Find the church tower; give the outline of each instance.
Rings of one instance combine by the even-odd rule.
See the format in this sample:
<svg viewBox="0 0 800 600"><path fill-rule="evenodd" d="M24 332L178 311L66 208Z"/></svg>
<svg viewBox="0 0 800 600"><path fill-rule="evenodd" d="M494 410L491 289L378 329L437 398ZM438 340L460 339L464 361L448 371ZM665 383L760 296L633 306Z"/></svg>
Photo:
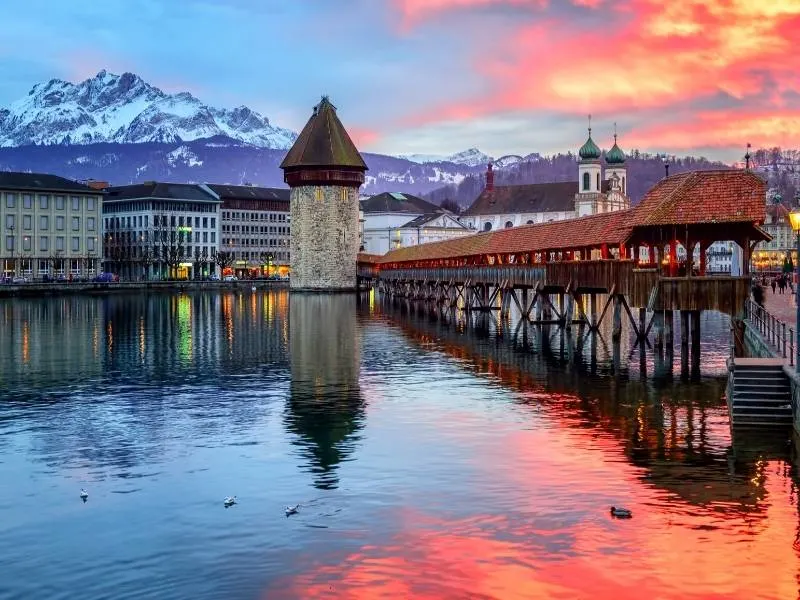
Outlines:
<svg viewBox="0 0 800 600"><path fill-rule="evenodd" d="M600 160L601 154L600 148L596 145L591 136L591 119L588 130L589 136L586 142L579 150L579 174L578 189L575 199L576 216L580 217L597 213L602 185L602 168Z"/></svg>
<svg viewBox="0 0 800 600"><path fill-rule="evenodd" d="M359 189L364 181L364 173L368 168L342 124L328 98L324 96L280 165L284 172L284 181L290 186L291 240L291 266L290 289L294 291L355 291L357 287L357 256L359 248Z"/></svg>
<svg viewBox="0 0 800 600"><path fill-rule="evenodd" d="M613 147L607 152L605 157L606 165L606 177L610 180L614 174L619 178L619 186L623 195L627 197L627 176L625 163L626 159L624 152L618 147L617 140L616 125L615 123L614 142Z"/></svg>

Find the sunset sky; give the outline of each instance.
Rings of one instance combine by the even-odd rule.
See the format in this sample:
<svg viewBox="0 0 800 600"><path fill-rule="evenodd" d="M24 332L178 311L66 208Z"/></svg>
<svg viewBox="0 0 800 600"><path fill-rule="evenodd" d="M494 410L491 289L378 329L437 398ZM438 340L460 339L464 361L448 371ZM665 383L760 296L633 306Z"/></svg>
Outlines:
<svg viewBox="0 0 800 600"><path fill-rule="evenodd" d="M701 154L730 161L740 158L748 141L757 146L800 147L800 54L796 48L800 27L800 0L399 0L44 0L4 0L4 34L0 41L0 107L25 95L35 83L57 77L78 82L105 68L114 73L131 71L167 91L190 91L207 103L220 106L250 105L277 124L299 130L322 93L329 94L362 150L390 153L450 153L474 146L492 155L576 150L585 139L587 114L592 112L596 142L607 149L612 143L613 123L617 122L622 148L660 152Z"/></svg>

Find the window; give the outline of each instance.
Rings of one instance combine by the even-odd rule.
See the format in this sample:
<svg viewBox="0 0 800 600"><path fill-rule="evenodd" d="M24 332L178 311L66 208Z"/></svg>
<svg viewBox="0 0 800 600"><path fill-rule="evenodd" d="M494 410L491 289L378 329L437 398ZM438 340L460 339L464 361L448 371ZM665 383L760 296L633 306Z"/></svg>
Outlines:
<svg viewBox="0 0 800 600"><path fill-rule="evenodd" d="M507 221L505 224L505 228L512 228L513 226L513 222L511 221Z"/></svg>
<svg viewBox="0 0 800 600"><path fill-rule="evenodd" d="M65 227L65 218L62 216L57 216L56 219L56 229L60 231L63 231Z"/></svg>
<svg viewBox="0 0 800 600"><path fill-rule="evenodd" d="M11 193L7 193L6 196L6 204L7 208L15 208L15 198L16 200L15 194Z"/></svg>
<svg viewBox="0 0 800 600"><path fill-rule="evenodd" d="M525 223L528 225L530 225L534 224L534 221L533 220L529 220Z"/></svg>
<svg viewBox="0 0 800 600"><path fill-rule="evenodd" d="M87 247L87 251L92 252L96 250L95 246L96 238L92 237L88 237L90 238L87 238L87 242L86 247Z"/></svg>
<svg viewBox="0 0 800 600"><path fill-rule="evenodd" d="M95 231L95 218L93 217L87 217L86 225L88 231Z"/></svg>
<svg viewBox="0 0 800 600"><path fill-rule="evenodd" d="M42 236L38 239L40 239L40 251L44 252L48 251L48 237L46 236Z"/></svg>
<svg viewBox="0 0 800 600"><path fill-rule="evenodd" d="M623 175L622 180L622 192L625 193L625 178Z"/></svg>
<svg viewBox="0 0 800 600"><path fill-rule="evenodd" d="M15 216L13 215L6 215L6 228L9 229L13 230L15 227Z"/></svg>
<svg viewBox="0 0 800 600"><path fill-rule="evenodd" d="M6 237L6 250L13 251L14 249L14 236L10 235Z"/></svg>
<svg viewBox="0 0 800 600"><path fill-rule="evenodd" d="M55 199L55 206L56 210L64 210L65 208L65 200L63 196L56 196Z"/></svg>
<svg viewBox="0 0 800 600"><path fill-rule="evenodd" d="M491 222L486 222L483 227L484 232L485 231L489 231L492 229L492 225Z"/></svg>
<svg viewBox="0 0 800 600"><path fill-rule="evenodd" d="M32 215L23 215L23 229L26 230L31 230L32 228Z"/></svg>
<svg viewBox="0 0 800 600"><path fill-rule="evenodd" d="M72 217L72 231L79 231L80 229L80 217Z"/></svg>
<svg viewBox="0 0 800 600"><path fill-rule="evenodd" d="M40 227L39 225L40 230L45 231L48 229L48 216L44 215L40 217Z"/></svg>
<svg viewBox="0 0 800 600"><path fill-rule="evenodd" d="M583 185L582 187L583 191L588 191L590 188L590 174L586 171L583 175Z"/></svg>
<svg viewBox="0 0 800 600"><path fill-rule="evenodd" d="M215 232L212 231L210 234L211 236L211 240L210 238L211 243L215 243L216 241L216 236Z"/></svg>
<svg viewBox="0 0 800 600"><path fill-rule="evenodd" d="M202 222L202 227L206 228L208 225L208 219L207 217L203 217Z"/></svg>
<svg viewBox="0 0 800 600"><path fill-rule="evenodd" d="M80 251L80 238L76 236L75 236L71 238L71 251L76 252Z"/></svg>
<svg viewBox="0 0 800 600"><path fill-rule="evenodd" d="M205 243L209 242L208 241L208 232L203 232L202 237L202 241Z"/></svg>
<svg viewBox="0 0 800 600"><path fill-rule="evenodd" d="M200 233L199 231L195 231L194 234L194 242L196 243L200 241Z"/></svg>
<svg viewBox="0 0 800 600"><path fill-rule="evenodd" d="M195 225L194 223L195 228L199 228L200 226L200 217L195 217Z"/></svg>
<svg viewBox="0 0 800 600"><path fill-rule="evenodd" d="M39 198L40 209L45 210L47 210L49 206L49 196L45 195L40 195Z"/></svg>
<svg viewBox="0 0 800 600"><path fill-rule="evenodd" d="M216 227L216 219L212 217L211 220L211 227L212 229Z"/></svg>
<svg viewBox="0 0 800 600"><path fill-rule="evenodd" d="M96 210L96 199L91 196L87 198L87 210L92 211Z"/></svg>
<svg viewBox="0 0 800 600"><path fill-rule="evenodd" d="M23 194L23 208L26 209L32 209L33 205L33 198L31 194Z"/></svg>
<svg viewBox="0 0 800 600"><path fill-rule="evenodd" d="M597 173L596 178L596 190L599 191L601 187L600 180L600 173Z"/></svg>
<svg viewBox="0 0 800 600"><path fill-rule="evenodd" d="M57 251L61 251L63 252L65 248L65 238L62 236L58 236L56 239L56 249Z"/></svg>
<svg viewBox="0 0 800 600"><path fill-rule="evenodd" d="M71 199L71 209L74 211L79 211L80 209L80 197L78 196L72 196Z"/></svg>
<svg viewBox="0 0 800 600"><path fill-rule="evenodd" d="M31 236L24 236L23 239L23 251L30 251L31 249L31 245L32 239L31 241Z"/></svg>

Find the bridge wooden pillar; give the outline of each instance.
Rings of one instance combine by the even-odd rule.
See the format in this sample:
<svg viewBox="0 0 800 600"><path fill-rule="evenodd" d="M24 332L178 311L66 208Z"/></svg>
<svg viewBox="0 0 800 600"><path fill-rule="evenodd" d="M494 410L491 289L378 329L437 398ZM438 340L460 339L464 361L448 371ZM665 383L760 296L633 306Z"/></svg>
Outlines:
<svg viewBox="0 0 800 600"><path fill-rule="evenodd" d="M617 346L622 334L622 322L623 300L621 295L615 294L613 302L612 340L615 342L615 346Z"/></svg>
<svg viewBox="0 0 800 600"><path fill-rule="evenodd" d="M593 291L590 295L590 327L595 328L597 325L597 321L598 317L597 310L597 296Z"/></svg>
<svg viewBox="0 0 800 600"><path fill-rule="evenodd" d="M691 342L691 375L692 379L696 379L700 377L700 339L701 335L700 320L700 310L691 311L691 333L692 337Z"/></svg>
<svg viewBox="0 0 800 600"><path fill-rule="evenodd" d="M658 350L663 350L664 336L664 315L663 311L655 310L653 317L654 341L654 348Z"/></svg>
<svg viewBox="0 0 800 600"><path fill-rule="evenodd" d="M566 293L563 295L564 301L564 313L563 311L564 318L564 326L568 331L571 330L573 317L574 317L574 309L575 303L573 295L570 293Z"/></svg>
<svg viewBox="0 0 800 600"><path fill-rule="evenodd" d="M680 313L680 326L681 362L681 377L685 379L689 377L689 346L690 320L690 312L683 309Z"/></svg>

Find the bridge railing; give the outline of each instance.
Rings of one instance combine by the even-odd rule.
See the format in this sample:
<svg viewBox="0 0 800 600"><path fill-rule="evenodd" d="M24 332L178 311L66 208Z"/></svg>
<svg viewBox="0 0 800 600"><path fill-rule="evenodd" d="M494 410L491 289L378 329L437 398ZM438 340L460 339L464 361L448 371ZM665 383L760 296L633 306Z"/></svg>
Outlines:
<svg viewBox="0 0 800 600"><path fill-rule="evenodd" d="M752 300L748 299L745 303L745 317L751 324L782 358L789 358L789 364L794 365L795 355L795 332L791 327L787 327L786 323L777 318Z"/></svg>

